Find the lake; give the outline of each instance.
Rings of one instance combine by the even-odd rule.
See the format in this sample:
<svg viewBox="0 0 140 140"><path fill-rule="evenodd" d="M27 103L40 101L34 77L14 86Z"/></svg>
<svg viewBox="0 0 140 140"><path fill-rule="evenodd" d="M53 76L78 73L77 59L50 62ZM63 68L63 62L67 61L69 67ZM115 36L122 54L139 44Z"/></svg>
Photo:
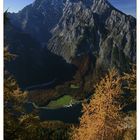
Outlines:
<svg viewBox="0 0 140 140"><path fill-rule="evenodd" d="M81 113L82 107L82 103L77 103L79 104L75 104L70 107L63 107L55 109L49 109L41 107L35 110L39 111L38 112L39 118L40 116L41 121L50 120L55 120L62 121L66 123L79 123L79 117L83 114ZM35 109L34 105L31 103L26 103L24 106L26 110L28 113L33 111L33 109Z"/></svg>

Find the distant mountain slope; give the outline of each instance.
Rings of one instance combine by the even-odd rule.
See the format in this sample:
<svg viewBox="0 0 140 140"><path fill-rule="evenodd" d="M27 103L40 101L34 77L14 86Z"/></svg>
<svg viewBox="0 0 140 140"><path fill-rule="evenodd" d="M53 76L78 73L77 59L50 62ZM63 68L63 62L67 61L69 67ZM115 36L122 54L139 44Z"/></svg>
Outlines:
<svg viewBox="0 0 140 140"><path fill-rule="evenodd" d="M40 43L31 37L30 34L25 33L15 27L9 23L5 27L5 47L6 45L9 47L9 51L13 54L17 54L15 58L9 62L5 63L5 68L12 74L13 74L17 81L20 86L20 87L25 88L33 85L46 83L51 81L52 80L56 79L54 85L63 82L67 80L71 80L73 76L76 69L72 64L67 64L65 60L60 56L58 56L50 52L45 48L41 48Z"/></svg>
<svg viewBox="0 0 140 140"><path fill-rule="evenodd" d="M10 27L14 27L12 33L6 26L5 34L7 42L10 46L11 53L17 51L18 56L17 60L20 60L20 64L23 64L22 69L27 69L26 72L32 81L36 81L36 84L38 84L42 81L53 80L54 76L50 78L44 75L56 75L52 73L57 73L58 79L63 79L64 82L67 79L72 79L72 78L85 80L86 79L92 79L100 76L100 74L105 72L109 68L114 66L121 72L125 70L129 67L129 62L136 62L136 19L123 13L115 8L106 0L36 0L33 4L29 5L19 12L14 14L9 13L9 16L11 24ZM19 75L20 79L24 83L30 80L25 78L25 79L21 76L24 72L18 68L22 68L16 63L11 63L9 68L15 75ZM75 77L75 67L77 67L77 71ZM32 75L32 71L36 71L34 75ZM30 82L27 84L30 85L34 83ZM25 67L30 66L30 70ZM13 43L14 40L17 43ZM38 70L33 69L37 68ZM70 78L63 78L68 77Z"/></svg>
<svg viewBox="0 0 140 140"><path fill-rule="evenodd" d="M9 12L9 16L11 20L11 23L22 30L24 32L28 33L34 38L39 41L42 45L46 45L46 44L48 40L51 36L51 32L50 34L51 29L53 29L59 21L59 20L63 13L63 6L64 8L63 0L36 0L35 2L27 6L17 13L14 13L10 14Z"/></svg>

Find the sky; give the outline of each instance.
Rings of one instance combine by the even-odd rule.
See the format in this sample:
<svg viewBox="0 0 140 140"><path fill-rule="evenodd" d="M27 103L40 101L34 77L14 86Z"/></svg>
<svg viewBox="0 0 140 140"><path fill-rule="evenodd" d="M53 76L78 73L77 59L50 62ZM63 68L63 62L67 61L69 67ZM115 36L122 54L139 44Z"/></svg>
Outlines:
<svg viewBox="0 0 140 140"><path fill-rule="evenodd" d="M136 0L108 0L112 5L123 12L127 14L129 14L135 17L136 17ZM27 5L32 3L34 0L4 0L4 10L9 9L8 11L13 12L17 12L23 8Z"/></svg>
<svg viewBox="0 0 140 140"><path fill-rule="evenodd" d="M125 13L133 16L136 17L136 0L107 0L110 1L111 4L118 9Z"/></svg>

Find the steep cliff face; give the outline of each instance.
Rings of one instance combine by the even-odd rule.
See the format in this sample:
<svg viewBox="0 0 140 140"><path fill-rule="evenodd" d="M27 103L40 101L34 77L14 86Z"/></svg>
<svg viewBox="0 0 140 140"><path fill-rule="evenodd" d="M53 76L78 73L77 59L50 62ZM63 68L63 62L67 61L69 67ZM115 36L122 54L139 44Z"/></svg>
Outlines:
<svg viewBox="0 0 140 140"><path fill-rule="evenodd" d="M28 46L23 45L22 55L18 50L19 58L23 58L30 54L36 56L40 59L34 59L30 62L28 58L26 62L32 63L34 67L41 63L42 67L41 66L42 73L40 70L41 75L50 75L51 69L56 69L52 71L52 73L58 70L54 65L58 66L60 62L61 69L57 72L58 76L60 71L61 79L65 79L62 72L65 72L65 77L71 77L72 79L74 73L73 69L73 65L77 67L77 71L75 76L78 80L80 78L85 79L88 75L91 79L111 67L115 66L118 70L123 71L127 69L130 62L136 62L136 19L133 17L125 14L115 8L106 0L36 0L34 3L26 7L22 10L17 13L9 14L10 21L13 26L16 27L14 30L20 30L20 33L25 34L29 36L38 43L30 43L33 45L25 44ZM26 42L30 42L28 36L25 37L21 37L16 46L15 45L15 49L18 49L21 44ZM6 35L10 34L6 39L11 39L16 41L19 36L18 34L13 36L10 31L6 31ZM14 48L14 45L9 41L7 42ZM42 76L43 81L48 78ZM19 75L22 75L22 72L17 71ZM69 71L67 75L65 71ZM18 65L13 65L18 68ZM39 47L33 47L37 45ZM57 61L58 59L63 61ZM89 76L93 74L93 77ZM11 64L11 68L13 67ZM34 75L30 77L32 78Z"/></svg>
<svg viewBox="0 0 140 140"><path fill-rule="evenodd" d="M83 55L90 54L94 56L95 62L95 70L97 66L98 67L107 68L114 65L120 69L122 69L125 67L126 61L135 61L136 57L136 49L135 51L136 45L136 19L131 16L126 15L113 7L107 0L87 0L79 1L78 0L74 2L68 1L64 9L63 15L59 23L53 30L53 36L50 40L48 45L48 49L52 52L63 57L67 62L72 63L73 59L75 59Z"/></svg>

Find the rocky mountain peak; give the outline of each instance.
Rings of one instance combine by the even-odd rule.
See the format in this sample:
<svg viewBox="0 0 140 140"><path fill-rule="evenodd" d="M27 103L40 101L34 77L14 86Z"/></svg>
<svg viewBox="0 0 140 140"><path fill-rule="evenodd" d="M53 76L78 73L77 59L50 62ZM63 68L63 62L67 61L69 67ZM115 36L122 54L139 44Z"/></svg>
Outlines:
<svg viewBox="0 0 140 140"><path fill-rule="evenodd" d="M17 13L11 14L9 13L10 20L12 24L22 30L23 32L28 33L34 38L42 44L42 46L46 46L47 43L51 36L50 30L55 27L61 17L63 13L63 9L64 5L63 0L36 0L31 4L27 6Z"/></svg>
<svg viewBox="0 0 140 140"><path fill-rule="evenodd" d="M42 10L46 11L48 9L52 8L56 10L57 10L63 7L63 0L36 0L32 3L32 7Z"/></svg>
<svg viewBox="0 0 140 140"><path fill-rule="evenodd" d="M111 66L117 65L117 67L121 67L121 59L127 60L131 60L135 61L135 48L136 44L135 39L135 35L136 31L135 30L136 22L135 18L128 16L115 8L106 0L97 0L89 1L91 0L85 1L79 1L81 0L76 1L72 0L74 1L69 1L65 7L61 18L59 22L52 32L53 34L52 38L49 40L48 49L52 52L58 55L63 57L68 63L72 63L75 59L83 56L89 54L93 56L95 60L95 64L99 67L105 66L107 68ZM117 58L114 58L114 49L116 52ZM87 5L88 2L93 4Z"/></svg>
<svg viewBox="0 0 140 140"><path fill-rule="evenodd" d="M118 70L122 71L128 67L129 62L135 62L136 58L136 19L133 17L125 14L114 7L106 0L36 0L34 3L26 7L18 13L14 14L9 14L11 23L16 27L18 27L22 32L30 35L34 39L40 43L42 49L45 49L56 56L60 57L64 60L63 62L76 66L79 71L83 69L82 75L88 74L91 72L95 77L98 71L102 70L104 71L111 67L115 66ZM47 61L54 59L47 57Z"/></svg>

